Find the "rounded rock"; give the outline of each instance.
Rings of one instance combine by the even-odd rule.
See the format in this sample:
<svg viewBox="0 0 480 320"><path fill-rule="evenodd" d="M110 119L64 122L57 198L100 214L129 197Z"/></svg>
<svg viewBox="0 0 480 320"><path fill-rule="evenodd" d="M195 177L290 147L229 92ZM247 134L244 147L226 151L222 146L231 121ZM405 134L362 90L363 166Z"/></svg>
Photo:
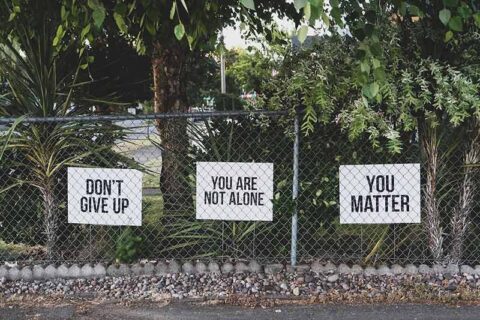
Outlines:
<svg viewBox="0 0 480 320"><path fill-rule="evenodd" d="M203 274L207 273L207 265L204 263L200 261L195 264L196 273Z"/></svg>
<svg viewBox="0 0 480 320"><path fill-rule="evenodd" d="M27 266L26 266L22 268L20 272L20 278L24 280L25 281L32 281L33 277L33 273L31 268Z"/></svg>
<svg viewBox="0 0 480 320"><path fill-rule="evenodd" d="M104 277L105 277L106 273L106 270L102 263L98 263L94 266L93 270L94 276L99 278Z"/></svg>
<svg viewBox="0 0 480 320"><path fill-rule="evenodd" d="M155 265L153 263L149 262L147 262L144 266L143 270L145 275L153 275L155 270Z"/></svg>
<svg viewBox="0 0 480 320"><path fill-rule="evenodd" d="M460 272L464 274L468 274L470 275L475 273L475 271L471 266L467 265L462 265L460 268Z"/></svg>
<svg viewBox="0 0 480 320"><path fill-rule="evenodd" d="M144 275L144 267L140 263L136 263L131 266L131 271L133 275L137 276Z"/></svg>
<svg viewBox="0 0 480 320"><path fill-rule="evenodd" d="M57 277L65 279L69 277L69 269L65 264L61 264L57 269Z"/></svg>
<svg viewBox="0 0 480 320"><path fill-rule="evenodd" d="M295 271L298 273L306 273L310 271L310 265L306 264L303 264L295 266Z"/></svg>
<svg viewBox="0 0 480 320"><path fill-rule="evenodd" d="M262 273L262 266L255 260L251 260L248 265L249 271L253 273Z"/></svg>
<svg viewBox="0 0 480 320"><path fill-rule="evenodd" d="M421 274L426 275L432 274L433 271L432 270L429 266L425 264L421 264L418 268L418 272Z"/></svg>
<svg viewBox="0 0 480 320"><path fill-rule="evenodd" d="M347 265L343 263L339 265L337 269L337 272L341 274L347 274L351 273L351 268Z"/></svg>
<svg viewBox="0 0 480 320"><path fill-rule="evenodd" d="M82 276L82 272L80 267L76 264L74 264L69 268L68 273L68 277L71 278L80 278Z"/></svg>
<svg viewBox="0 0 480 320"><path fill-rule="evenodd" d="M228 262L226 263L224 263L221 268L222 273L230 273L234 271L234 265Z"/></svg>
<svg viewBox="0 0 480 320"><path fill-rule="evenodd" d="M446 268L446 272L452 274L452 275L457 274L460 272L458 265L454 264L448 264Z"/></svg>
<svg viewBox="0 0 480 320"><path fill-rule="evenodd" d="M220 267L218 263L214 261L210 261L208 265L208 270L210 273L219 274L221 272Z"/></svg>
<svg viewBox="0 0 480 320"><path fill-rule="evenodd" d="M33 277L34 280L43 280L44 278L45 272L44 268L40 265L34 265L32 269Z"/></svg>
<svg viewBox="0 0 480 320"><path fill-rule="evenodd" d="M15 281L20 279L20 269L19 271L18 267L14 266L15 267L11 267L8 271L7 279L12 280L10 281Z"/></svg>
<svg viewBox="0 0 480 320"><path fill-rule="evenodd" d="M45 268L44 277L46 279L53 279L57 277L57 270L54 265L50 264Z"/></svg>
<svg viewBox="0 0 480 320"><path fill-rule="evenodd" d="M328 263L324 267L327 272L335 272L337 269L336 265L330 262L326 262Z"/></svg>
<svg viewBox="0 0 480 320"><path fill-rule="evenodd" d="M249 269L247 265L245 263L241 262L237 262L235 265L235 273L245 273L249 271Z"/></svg>
<svg viewBox="0 0 480 320"><path fill-rule="evenodd" d="M94 277L94 272L93 268L90 264L86 264L81 267L81 277L84 278L88 279Z"/></svg>
<svg viewBox="0 0 480 320"><path fill-rule="evenodd" d="M195 273L195 269L193 264L189 261L186 261L182 266L182 272L187 274L191 274Z"/></svg>
<svg viewBox="0 0 480 320"><path fill-rule="evenodd" d="M267 274L274 274L282 272L284 268L283 264L266 264L264 268L264 272Z"/></svg>
<svg viewBox="0 0 480 320"><path fill-rule="evenodd" d="M108 276L115 277L118 275L118 269L116 265L114 264L112 264L108 266L106 270L106 273Z"/></svg>
<svg viewBox="0 0 480 320"><path fill-rule="evenodd" d="M406 274L414 275L419 273L418 269L415 265L411 264L407 264L404 269Z"/></svg>
<svg viewBox="0 0 480 320"><path fill-rule="evenodd" d="M397 275L405 273L405 269L401 266L397 264L395 264L391 266L391 270L394 275Z"/></svg>
<svg viewBox="0 0 480 320"><path fill-rule="evenodd" d="M432 267L432 270L434 274L444 274L446 270L445 269L442 265L438 264L434 264Z"/></svg>
<svg viewBox="0 0 480 320"><path fill-rule="evenodd" d="M131 271L129 266L125 264L120 264L117 269L117 276L127 276L131 274Z"/></svg>
<svg viewBox="0 0 480 320"><path fill-rule="evenodd" d="M155 274L161 276L167 275L168 273L168 266L165 262L161 261L160 261L156 264L155 269Z"/></svg>
<svg viewBox="0 0 480 320"><path fill-rule="evenodd" d="M355 275L363 273L363 269L360 265L354 264L351 268L351 273Z"/></svg>
<svg viewBox="0 0 480 320"><path fill-rule="evenodd" d="M171 260L173 261L170 261L168 267L169 273L180 273L181 271L181 267L179 263L175 260Z"/></svg>
<svg viewBox="0 0 480 320"><path fill-rule="evenodd" d="M311 271L317 273L321 273L325 272L325 268L324 266L319 260L315 260L315 261L311 263L310 267Z"/></svg>
<svg viewBox="0 0 480 320"><path fill-rule="evenodd" d="M7 278L8 276L9 271L7 267L5 266L0 266L0 278Z"/></svg>
<svg viewBox="0 0 480 320"><path fill-rule="evenodd" d="M393 274L390 268L386 265L382 265L378 267L377 274L380 275L384 276L391 275Z"/></svg>
<svg viewBox="0 0 480 320"><path fill-rule="evenodd" d="M364 273L366 276L370 276L377 275L377 271L374 267L370 266L369 266L364 269Z"/></svg>

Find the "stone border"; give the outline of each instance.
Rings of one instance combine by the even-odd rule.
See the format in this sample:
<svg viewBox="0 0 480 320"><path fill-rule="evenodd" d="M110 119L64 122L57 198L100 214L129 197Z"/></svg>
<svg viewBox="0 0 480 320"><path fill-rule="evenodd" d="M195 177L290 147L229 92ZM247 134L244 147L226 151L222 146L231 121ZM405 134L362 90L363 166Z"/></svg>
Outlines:
<svg viewBox="0 0 480 320"><path fill-rule="evenodd" d="M163 276L176 273L195 274L214 273L219 274L238 273L257 273L274 274L282 272L293 273L306 273L311 272L319 274L346 274L372 276L389 276L403 274L417 275L442 274L451 274L480 275L480 265L473 267L466 265L459 266L454 264L444 265L435 264L431 266L424 264L419 265L409 264L403 266L396 264L390 266L384 265L363 267L357 264L350 266L343 264L336 265L330 262L324 263L317 261L307 264L298 265L294 267L278 263L261 265L256 261L231 263L227 262L222 265L214 261L207 262L209 263L186 261L182 264L175 260L169 262L165 261L129 264L115 264L105 265L101 263L80 265L76 264L69 265L63 264L57 266L50 264L46 266L38 265L20 267L4 265L0 267L0 278L12 281L20 280L29 281L37 280L91 278L130 276Z"/></svg>

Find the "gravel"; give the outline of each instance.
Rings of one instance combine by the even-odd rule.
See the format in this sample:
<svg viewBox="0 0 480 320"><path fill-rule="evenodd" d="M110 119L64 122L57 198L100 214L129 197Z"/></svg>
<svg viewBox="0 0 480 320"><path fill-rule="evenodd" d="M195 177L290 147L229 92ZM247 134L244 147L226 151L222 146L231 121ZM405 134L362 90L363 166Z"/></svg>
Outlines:
<svg viewBox="0 0 480 320"><path fill-rule="evenodd" d="M111 277L71 279L52 279L41 281L9 281L4 277L0 279L0 296L4 299L41 295L90 296L108 299L183 299L187 298L202 299L220 299L238 296L255 298L278 297L336 300L340 299L358 301L359 297L381 301L406 301L437 300L448 301L460 297L464 300L475 300L480 294L480 276L468 274L443 275L434 273L413 275L405 274L370 275L362 274L340 274L326 271L322 273L310 272L299 272L291 273L281 272L273 274L248 272L239 273L233 270L228 274L210 273L206 274L192 273L168 273L164 275L152 275Z"/></svg>

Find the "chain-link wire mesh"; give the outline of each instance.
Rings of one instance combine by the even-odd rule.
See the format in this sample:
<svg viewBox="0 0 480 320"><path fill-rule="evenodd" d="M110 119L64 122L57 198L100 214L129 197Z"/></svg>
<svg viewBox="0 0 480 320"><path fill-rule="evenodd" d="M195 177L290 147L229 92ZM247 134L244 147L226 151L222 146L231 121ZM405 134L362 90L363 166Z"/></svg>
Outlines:
<svg viewBox="0 0 480 320"><path fill-rule="evenodd" d="M476 263L480 260L479 213L480 207L479 186L480 178L478 137L468 131L468 138L437 141L425 139L419 142L419 134L402 137L403 147L400 153L394 154L370 142L367 136L353 141L336 124L320 125L309 136L299 133L298 198L293 201L295 136L294 123L295 115L288 112L246 112L242 111L164 115L114 116L53 119L23 119L19 124L4 118L0 177L0 261L46 261L63 262L124 261L170 259L256 259L260 261L289 261L292 247L292 214L298 212L297 258L299 262L317 259L348 263L406 263L457 262ZM340 207L342 200L359 214L341 224ZM376 172L355 166L380 164L381 170ZM340 177L343 184L352 186L351 192L340 195ZM413 199L421 187L421 201ZM357 197L353 205L351 196L361 196L363 203ZM391 211L383 215L387 205Z"/></svg>

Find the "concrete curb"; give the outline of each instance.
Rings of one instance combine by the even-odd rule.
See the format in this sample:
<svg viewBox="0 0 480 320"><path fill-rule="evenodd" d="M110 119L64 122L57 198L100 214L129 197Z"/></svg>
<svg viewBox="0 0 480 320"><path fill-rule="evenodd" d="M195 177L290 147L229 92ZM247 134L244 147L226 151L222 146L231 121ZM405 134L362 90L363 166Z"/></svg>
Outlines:
<svg viewBox="0 0 480 320"><path fill-rule="evenodd" d="M50 264L46 266L42 265L22 266L0 266L0 278L11 281L22 280L27 281L57 279L95 278L129 276L162 276L175 273L196 274L212 273L216 274L243 273L255 273L276 274L281 272L303 274L312 273L332 275L337 274L344 274L387 277L401 274L416 275L446 274L455 275L480 275L480 264L474 267L467 265L443 265L435 264L431 266L424 264L418 265L408 264L404 266L396 264L390 266L384 265L363 267L356 264L352 265L342 264L336 265L330 262L324 263L318 261L293 267L289 265L278 263L261 265L255 260L244 262L239 261L234 264L228 262L221 264L214 261L202 262L185 261L181 264L176 260L164 261L141 263L136 263L131 265L123 264L107 264L97 263L93 265L89 263L81 265L75 264L69 265L65 264L57 265Z"/></svg>

